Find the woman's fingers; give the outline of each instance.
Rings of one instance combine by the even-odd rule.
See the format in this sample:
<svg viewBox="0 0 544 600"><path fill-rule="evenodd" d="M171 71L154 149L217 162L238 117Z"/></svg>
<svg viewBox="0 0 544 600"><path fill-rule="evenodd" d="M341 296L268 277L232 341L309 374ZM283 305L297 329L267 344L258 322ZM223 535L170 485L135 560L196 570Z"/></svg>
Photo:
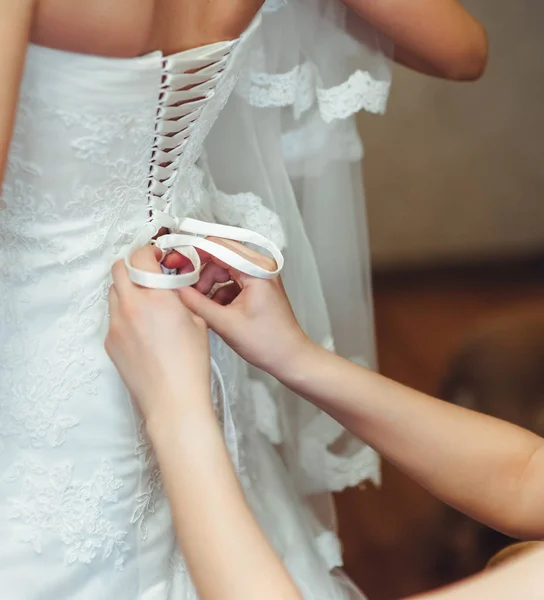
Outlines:
<svg viewBox="0 0 544 600"><path fill-rule="evenodd" d="M201 272L199 280L194 287L200 292L205 295L208 295L213 288L218 283L226 283L231 280L231 276L228 270L219 264L212 261L210 261Z"/></svg>
<svg viewBox="0 0 544 600"><path fill-rule="evenodd" d="M253 250L236 241L221 238L209 237L208 240L214 243L229 249L252 263L272 272L277 269L276 262L271 258ZM240 288L244 287L245 282L253 278L247 275L210 254L210 261L228 271L230 277Z"/></svg>
<svg viewBox="0 0 544 600"><path fill-rule="evenodd" d="M133 267L145 271L157 273L161 273L160 261L162 257L162 252L159 248L149 245L137 250L130 258L130 262Z"/></svg>
<svg viewBox="0 0 544 600"><path fill-rule="evenodd" d="M217 258L204 251L197 249L199 256L204 267L201 271L199 279L194 289L207 296L217 283L226 283L231 280L236 283L237 287L221 293L216 297L218 301L228 303L238 295L245 282L251 278ZM245 259L266 270L273 271L277 268L276 262L271 258L253 250L236 241L221 238L209 237L209 241L229 249ZM147 246L134 253L130 259L132 266L145 271L160 273L161 267L162 251L154 246ZM175 270L179 273L187 273L193 271L193 264L186 256L174 251L162 259L162 264L165 268ZM121 265L115 265L114 270L114 276L118 289L118 293L124 293L128 290L126 269L121 268Z"/></svg>
<svg viewBox="0 0 544 600"><path fill-rule="evenodd" d="M167 269L177 270L181 273L189 272L193 270L193 265L187 257L175 251L173 251L165 257L162 263ZM208 262L210 258L209 254L197 248L196 250L203 264Z"/></svg>
<svg viewBox="0 0 544 600"><path fill-rule="evenodd" d="M160 261L162 254L161 250L153 246L149 245L137 250L129 259L132 266L145 271L161 273ZM122 297L129 293L134 289L134 285L130 279L124 260L119 260L112 266L112 276L117 295Z"/></svg>
<svg viewBox="0 0 544 600"><path fill-rule="evenodd" d="M275 260L251 249L238 242L232 240L221 238L209 237L208 240L215 243L223 246L237 253L242 257L259 266L271 272L277 270L277 265ZM211 260L215 260L212 256Z"/></svg>
<svg viewBox="0 0 544 600"><path fill-rule="evenodd" d="M113 265L112 270L113 285L115 286L116 296L128 294L133 285L129 277L127 269L125 264L123 260L119 260Z"/></svg>

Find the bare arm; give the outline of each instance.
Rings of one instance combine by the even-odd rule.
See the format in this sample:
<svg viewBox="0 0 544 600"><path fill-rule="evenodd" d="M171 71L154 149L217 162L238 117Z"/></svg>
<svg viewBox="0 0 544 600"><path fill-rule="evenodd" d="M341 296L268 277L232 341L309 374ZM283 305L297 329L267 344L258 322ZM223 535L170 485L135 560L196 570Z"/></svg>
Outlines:
<svg viewBox="0 0 544 600"><path fill-rule="evenodd" d="M0 188L3 180L12 133L20 83L28 41L34 6L34 0L0 0L0 73L1 77L0 94Z"/></svg>
<svg viewBox="0 0 544 600"><path fill-rule="evenodd" d="M250 510L232 466L209 398L202 402L194 399L181 411L177 419L175 414L162 414L148 428L159 463L179 539L193 581L201 600L303 600L282 563L273 550Z"/></svg>
<svg viewBox="0 0 544 600"><path fill-rule="evenodd" d="M315 346L311 346L276 374L284 383L328 413L357 436L366 442L440 499L487 525L516 537L538 539L544 538L544 440L528 431L503 421L438 400L396 383Z"/></svg>
<svg viewBox="0 0 544 600"><path fill-rule="evenodd" d="M113 269L114 285L110 292L110 328L105 347L146 419L147 429L157 457L173 517L177 536L200 600L303 600L288 572L261 530L246 501L229 456L212 404L210 384L210 358L207 326L184 308L175 292L140 288L131 282L124 264L120 261ZM160 273L160 266L152 249L146 248L134 255L131 262L141 268Z"/></svg>
<svg viewBox="0 0 544 600"><path fill-rule="evenodd" d="M194 313L199 315L239 354L257 367L268 372L326 412L442 500L488 525L519 538L544 539L544 439L513 425L430 397L392 381L330 353L308 340L297 323L280 280L259 281L230 269L229 274L242 290L230 305L225 306L225 287L217 292L217 303L205 297L214 282L203 275L196 289L180 290L182 300ZM222 244L270 270L269 260L234 242L222 240Z"/></svg>
<svg viewBox="0 0 544 600"><path fill-rule="evenodd" d="M367 20L374 27L388 36L396 44L395 55L396 61L412 69L427 74L457 80L474 80L482 75L486 67L488 49L486 33L482 25L456 0L342 0L345 4Z"/></svg>

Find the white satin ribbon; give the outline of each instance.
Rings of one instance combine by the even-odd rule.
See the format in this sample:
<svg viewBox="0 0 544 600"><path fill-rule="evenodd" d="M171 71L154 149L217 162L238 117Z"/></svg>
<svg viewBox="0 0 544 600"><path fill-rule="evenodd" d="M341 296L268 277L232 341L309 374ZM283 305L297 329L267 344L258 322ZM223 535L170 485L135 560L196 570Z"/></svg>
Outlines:
<svg viewBox="0 0 544 600"><path fill-rule="evenodd" d="M283 255L274 243L258 233L241 228L200 221L190 218L179 219L158 211L155 217L133 242L126 256L125 261L131 280L140 286L157 289L176 289L196 284L200 276L201 261L196 248L207 252L238 271L257 278L270 279L279 276L284 264ZM177 274L152 273L138 269L131 264L130 257L138 249L151 242L153 237L162 226L173 232L159 237L153 243L162 250L164 255L167 250L174 250L187 257L195 269L189 273ZM276 261L277 267L274 271L267 270L255 264L231 250L206 238L209 236L218 237L251 244L267 250Z"/></svg>

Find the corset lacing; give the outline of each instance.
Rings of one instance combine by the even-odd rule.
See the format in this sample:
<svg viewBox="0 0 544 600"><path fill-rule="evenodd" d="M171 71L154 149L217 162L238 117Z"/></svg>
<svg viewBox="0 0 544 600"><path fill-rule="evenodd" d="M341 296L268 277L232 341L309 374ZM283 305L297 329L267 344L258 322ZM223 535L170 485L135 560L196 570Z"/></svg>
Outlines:
<svg viewBox="0 0 544 600"><path fill-rule="evenodd" d="M216 88L227 66L228 61L238 41L223 42L184 52L163 59L163 71L155 129L155 137L151 159L148 190L149 221L130 246L125 260L132 282L144 287L162 289L175 289L195 284L200 277L201 263L196 247L204 251L243 273L260 278L274 278L281 272L284 261L282 254L274 243L258 233L245 229L206 222L172 214L171 194L177 177L184 177L179 168L181 158L194 130L198 127L199 117L216 92ZM193 272L180 274L154 273L143 271L131 265L130 258L134 251L152 242L163 251L163 256L169 251L175 250L189 259L194 267ZM209 240L208 236L220 237L254 245L267 250L276 261L277 267L275 271L268 271L224 247ZM240 469L237 437L230 403L218 365L212 360L212 370L220 385L223 407L225 437L236 471ZM168 229L168 233L155 238L163 228Z"/></svg>

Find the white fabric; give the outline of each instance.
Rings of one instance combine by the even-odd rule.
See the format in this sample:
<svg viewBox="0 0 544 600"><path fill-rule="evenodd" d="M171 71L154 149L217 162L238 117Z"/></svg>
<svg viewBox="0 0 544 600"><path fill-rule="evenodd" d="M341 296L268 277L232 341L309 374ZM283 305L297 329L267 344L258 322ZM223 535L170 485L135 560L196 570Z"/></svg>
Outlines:
<svg viewBox="0 0 544 600"><path fill-rule="evenodd" d="M241 188L253 191L273 213L279 215L284 229L286 262L282 275L298 320L313 340L355 361L373 368L376 364L373 323L369 255L361 171L362 146L353 113L360 109L384 113L390 84L388 57L392 52L392 44L335 0L268 0L263 15L263 24L257 33L250 62L205 143L207 159L217 187L233 195ZM257 406L257 426L280 450L291 480L325 532L335 531L336 519L330 493L368 479L379 482L379 459L371 449L347 435L334 421L281 387L275 380L251 369L253 395ZM327 535L319 539L334 539Z"/></svg>
<svg viewBox="0 0 544 600"><path fill-rule="evenodd" d="M230 398L226 391L226 387L224 381L221 371L217 363L212 356L211 361L212 373L218 382L220 387L220 396L222 403L225 442L228 449L236 474L240 475L241 470L240 463L240 455L238 447L238 436L233 416L232 408L230 402Z"/></svg>
<svg viewBox="0 0 544 600"><path fill-rule="evenodd" d="M107 294L111 264L150 238L162 214L172 218L175 232L167 242L190 254L209 229L190 230L199 222L237 227L262 235L248 239L287 256L283 272L299 319L313 337L332 347L331 331L318 271L321 253L315 237L316 262L297 204L308 200L300 192L297 198L285 164L281 138L314 116L325 136L337 134L335 119L358 107L376 107L377 95L364 73L377 82L370 63L349 86L342 86L347 47L364 62L364 43L346 35L334 16L340 7L333 1L294 0L272 4L239 41L222 43L166 58L157 52L138 59L110 59L30 47L0 205L0 561L0 582L4 595L12 600L116 598L120 600L186 600L197 597L176 549L171 518L155 459L127 391L102 347L107 329ZM376 468L363 449L346 440L339 454L328 449L342 430L260 373L250 379L247 365L211 334L214 400L236 469L253 510L302 590L305 600L361 599L361 593L328 571L340 562L329 497L325 492L376 475ZM253 106L246 95L258 65L260 75L272 60L279 75L308 62L312 80L280 105ZM190 76L199 98L185 90L187 62L201 69ZM303 146L298 155L299 166L313 162L312 148ZM318 232L308 219L309 205L303 210L311 238ZM318 24L335 39L309 33ZM337 146L329 158L344 166ZM295 187L309 184L306 169ZM331 205L330 185L326 186L327 205ZM326 51L315 46L335 41ZM337 98L348 91L353 99ZM301 494L313 494L302 503ZM230 94L239 80L236 96Z"/></svg>
<svg viewBox="0 0 544 600"><path fill-rule="evenodd" d="M179 220L156 211L149 224L135 240L124 259L132 281L144 287L162 289L174 289L194 285L199 279L201 265L200 256L194 251L195 247L216 257L224 263L248 275L263 279L271 279L280 275L284 262L283 255L274 243L258 233L235 227L209 223L189 218ZM163 258L169 250L175 250L187 256L192 264L193 272L181 274L166 274L145 272L132 266L130 258L134 251L152 242L163 251ZM229 249L204 237L211 236L243 242L268 250L276 262L277 268L271 272L255 264ZM163 235L154 242L154 237L162 227L166 227L175 232Z"/></svg>

